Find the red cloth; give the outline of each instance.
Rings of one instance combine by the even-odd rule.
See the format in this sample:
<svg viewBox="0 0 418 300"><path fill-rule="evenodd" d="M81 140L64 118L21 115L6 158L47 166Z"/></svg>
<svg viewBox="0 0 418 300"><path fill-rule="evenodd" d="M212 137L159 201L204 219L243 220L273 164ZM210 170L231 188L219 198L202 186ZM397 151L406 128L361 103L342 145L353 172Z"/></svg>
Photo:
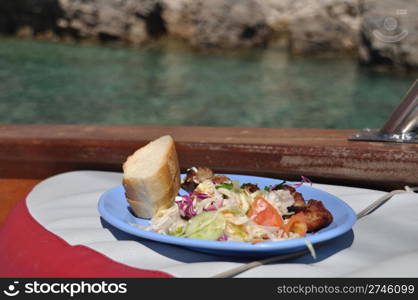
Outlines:
<svg viewBox="0 0 418 300"><path fill-rule="evenodd" d="M174 277L169 274L158 271L139 269L127 266L114 261L95 251L84 246L72 246L59 237L48 231L31 216L26 206L26 201L22 200L16 206L8 216L4 224L0 229L0 277L149 277Z"/></svg>

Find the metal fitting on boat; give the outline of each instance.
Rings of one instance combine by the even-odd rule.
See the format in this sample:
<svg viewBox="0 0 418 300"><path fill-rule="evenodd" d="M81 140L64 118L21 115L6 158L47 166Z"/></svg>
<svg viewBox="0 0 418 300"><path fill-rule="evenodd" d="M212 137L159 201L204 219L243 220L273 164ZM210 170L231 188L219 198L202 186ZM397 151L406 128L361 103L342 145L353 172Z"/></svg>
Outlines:
<svg viewBox="0 0 418 300"><path fill-rule="evenodd" d="M418 79L417 79L402 99L400 105L394 110L389 118L381 129L366 129L347 138L352 141L374 141L387 142L410 143L418 143Z"/></svg>

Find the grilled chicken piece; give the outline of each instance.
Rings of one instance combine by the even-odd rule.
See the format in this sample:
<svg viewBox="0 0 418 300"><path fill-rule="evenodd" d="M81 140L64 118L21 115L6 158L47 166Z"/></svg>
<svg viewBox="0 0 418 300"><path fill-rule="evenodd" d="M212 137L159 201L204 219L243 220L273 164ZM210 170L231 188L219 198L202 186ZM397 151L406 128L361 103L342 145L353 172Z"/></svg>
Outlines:
<svg viewBox="0 0 418 300"><path fill-rule="evenodd" d="M192 167L186 171L186 176L182 182L181 187L185 190L190 193L194 191L198 184L208 179L213 179L214 175L213 171L209 168L205 167Z"/></svg>
<svg viewBox="0 0 418 300"><path fill-rule="evenodd" d="M259 188L257 184L246 183L242 185L241 184L241 188L251 194L252 193L253 193L259 190Z"/></svg>
<svg viewBox="0 0 418 300"><path fill-rule="evenodd" d="M284 185L283 188L284 190L288 190L293 197L295 201L294 206L293 204L292 210L296 212L296 213L301 210L300 209L305 207L306 203L305 204L305 200L302 194L298 192L295 191L297 190L293 187L289 185Z"/></svg>
<svg viewBox="0 0 418 300"><path fill-rule="evenodd" d="M294 187L288 185L284 185L282 189L288 190L294 198L295 202L293 206L289 208L289 211L294 211L295 213L302 212L304 213L307 225L307 232L314 232L319 230L329 225L333 220L332 214L327 210L321 201L310 199L307 204L302 194L296 191Z"/></svg>
<svg viewBox="0 0 418 300"><path fill-rule="evenodd" d="M325 207L321 201L311 199L308 202L303 210L302 210L305 216L306 221L308 229L306 230L309 232L314 232L319 230L327 226L332 223L333 219L332 215Z"/></svg>
<svg viewBox="0 0 418 300"><path fill-rule="evenodd" d="M214 184L221 184L227 182L231 182L231 179L229 177L222 175L216 175L211 178L211 179Z"/></svg>
<svg viewBox="0 0 418 300"><path fill-rule="evenodd" d="M181 187L188 192L191 193L195 190L198 185L204 181L209 179L215 184L221 184L227 182L231 182L231 179L229 177L222 175L215 175L211 169L207 167L192 167L186 171L186 176L182 183L181 182Z"/></svg>

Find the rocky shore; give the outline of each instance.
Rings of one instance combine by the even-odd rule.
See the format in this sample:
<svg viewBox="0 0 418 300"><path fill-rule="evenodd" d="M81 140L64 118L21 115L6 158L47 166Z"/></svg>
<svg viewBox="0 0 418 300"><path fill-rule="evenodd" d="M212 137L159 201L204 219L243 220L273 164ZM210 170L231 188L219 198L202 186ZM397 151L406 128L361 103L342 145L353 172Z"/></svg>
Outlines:
<svg viewBox="0 0 418 300"><path fill-rule="evenodd" d="M286 47L291 53L299 55L326 55L338 53L347 53L357 56L362 64L394 67L402 69L418 69L418 9L415 0L325 0L319 1L303 0L132 0L9 0L0 2L0 33L8 35L31 36L53 40L96 40L104 42L120 43L140 46L162 37L172 37L200 49L235 49L257 47Z"/></svg>

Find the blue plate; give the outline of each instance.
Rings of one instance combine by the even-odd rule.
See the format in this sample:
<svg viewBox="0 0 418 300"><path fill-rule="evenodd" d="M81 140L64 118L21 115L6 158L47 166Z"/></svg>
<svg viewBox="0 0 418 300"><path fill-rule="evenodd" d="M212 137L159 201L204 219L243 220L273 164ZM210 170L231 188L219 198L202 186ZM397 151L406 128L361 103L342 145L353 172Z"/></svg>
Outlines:
<svg viewBox="0 0 418 300"><path fill-rule="evenodd" d="M149 220L135 217L130 211L128 203L125 198L123 186L117 186L105 192L100 198L98 208L100 215L109 223L115 227L127 233L143 238L155 241L187 247L198 251L227 256L239 256L243 257L258 256L268 256L289 253L301 250L306 248L306 244L304 238L299 238L282 241L270 241L254 244L245 242L213 241L195 239L170 236L154 232L147 231L131 225L130 224L134 223L145 226L149 225ZM333 215L333 221L330 225L314 234L309 234L305 237L313 244L327 241L343 234L351 229L356 220L356 215L352 208L339 198L324 191L304 185L298 188L297 191L302 193L305 199L316 199L322 201L325 206ZM238 180L241 184L249 182L257 184L260 188L282 182L281 180L269 178L252 176L224 174L234 180Z"/></svg>

